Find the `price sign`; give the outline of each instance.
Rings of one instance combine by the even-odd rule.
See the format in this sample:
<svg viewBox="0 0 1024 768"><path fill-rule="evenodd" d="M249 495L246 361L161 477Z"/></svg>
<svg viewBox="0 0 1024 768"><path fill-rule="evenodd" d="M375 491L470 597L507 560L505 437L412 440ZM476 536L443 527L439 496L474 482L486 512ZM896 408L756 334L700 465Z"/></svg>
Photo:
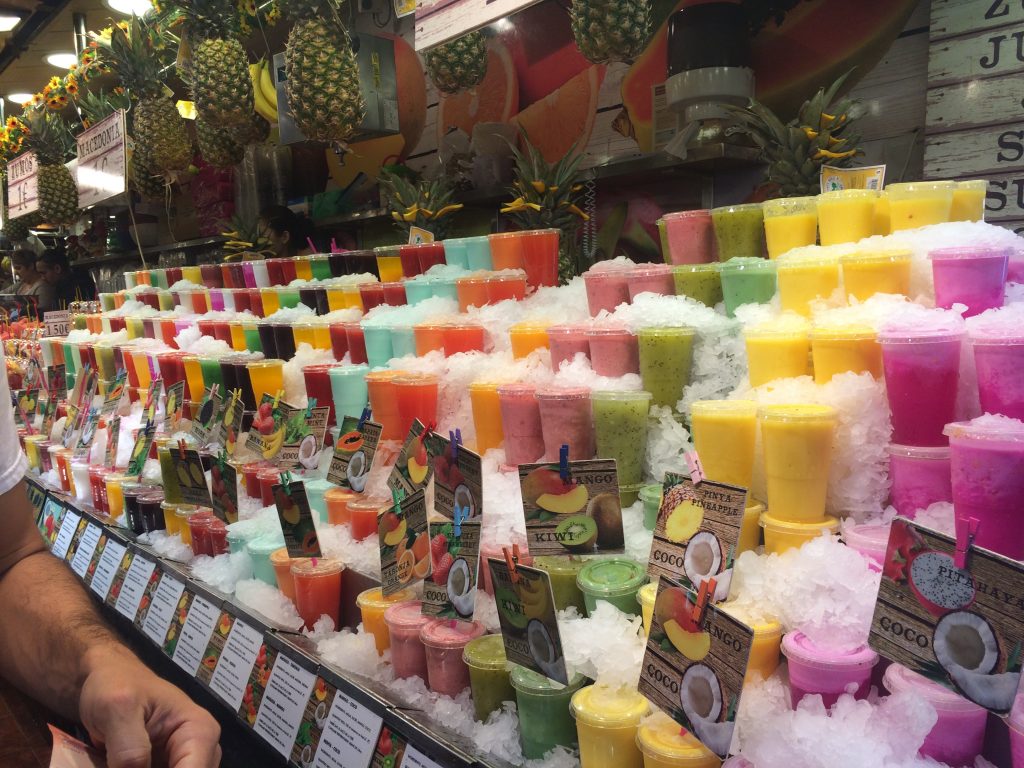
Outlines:
<svg viewBox="0 0 1024 768"><path fill-rule="evenodd" d="M210 681L210 688L236 711L241 707L249 678L262 647L263 633L240 618L235 618L228 631L226 641L220 654Z"/></svg>
<svg viewBox="0 0 1024 768"><path fill-rule="evenodd" d="M86 572L91 562L102 533L100 526L88 523L71 563L72 570L81 578L85 578Z"/></svg>
<svg viewBox="0 0 1024 768"><path fill-rule="evenodd" d="M67 336L70 329L70 312L65 310L60 311L52 311L43 313L43 317L45 328L45 335L48 337L61 336Z"/></svg>
<svg viewBox="0 0 1024 768"><path fill-rule="evenodd" d="M289 757L296 739L305 709L316 680L315 672L308 670L287 655L282 653L276 659L259 708L254 728L281 756Z"/></svg>
<svg viewBox="0 0 1024 768"><path fill-rule="evenodd" d="M63 517L60 528L53 546L52 553L57 557L61 559L65 559L71 546L75 534L82 517L70 509L67 509Z"/></svg>
<svg viewBox="0 0 1024 768"><path fill-rule="evenodd" d="M442 764L431 759L418 750L413 745L409 744L406 749L405 755L402 764L402 768L442 768Z"/></svg>
<svg viewBox="0 0 1024 768"><path fill-rule="evenodd" d="M209 641L220 616L219 606L197 594L193 600L186 620L182 628L179 640L172 658L175 664L194 676L197 672L202 661Z"/></svg>
<svg viewBox="0 0 1024 768"><path fill-rule="evenodd" d="M105 601L123 557L127 554L125 544L109 539L97 564L90 588L98 597Z"/></svg>
<svg viewBox="0 0 1024 768"><path fill-rule="evenodd" d="M7 193L8 207L8 218L13 219L38 211L38 167L35 152L27 152L10 161L7 169L8 181Z"/></svg>
<svg viewBox="0 0 1024 768"><path fill-rule="evenodd" d="M314 768L364 768L369 764L380 736L383 719L361 704L345 695L340 691L336 691L325 720L321 721L319 708L317 712L317 722L321 727L320 739L313 764Z"/></svg>
<svg viewBox="0 0 1024 768"><path fill-rule="evenodd" d="M137 613L150 578L155 568L155 562L141 556L135 556L126 574L115 605L117 612L126 618L133 621Z"/></svg>
<svg viewBox="0 0 1024 768"><path fill-rule="evenodd" d="M125 111L119 110L79 135L77 139L77 184L79 192L79 208L86 208L126 192L126 142Z"/></svg>
<svg viewBox="0 0 1024 768"><path fill-rule="evenodd" d="M185 583L165 573L161 578L152 598L152 603L148 611L143 629L144 633L156 644L162 645L165 639L179 601L185 589Z"/></svg>

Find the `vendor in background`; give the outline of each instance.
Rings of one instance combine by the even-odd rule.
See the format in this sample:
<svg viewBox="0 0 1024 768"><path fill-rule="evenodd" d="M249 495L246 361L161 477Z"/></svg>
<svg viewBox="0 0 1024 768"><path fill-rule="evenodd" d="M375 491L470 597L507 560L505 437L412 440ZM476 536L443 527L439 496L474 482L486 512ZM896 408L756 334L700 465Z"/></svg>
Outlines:
<svg viewBox="0 0 1024 768"><path fill-rule="evenodd" d="M311 254L310 240L313 233L313 224L305 215L296 213L284 205L266 207L260 214L260 226L261 234L268 239L276 257L289 257Z"/></svg>
<svg viewBox="0 0 1024 768"><path fill-rule="evenodd" d="M42 276L43 280L52 288L54 305L49 309L60 309L66 307L73 301L89 301L95 299L95 285L89 275L83 275L74 271L64 255L53 249L48 249L36 260L36 268Z"/></svg>
<svg viewBox="0 0 1024 768"><path fill-rule="evenodd" d="M11 255L12 267L17 280L14 293L19 296L34 297L40 312L48 311L53 308L55 292L52 286L48 284L37 270L36 265L36 257L33 252L25 250L16 250Z"/></svg>

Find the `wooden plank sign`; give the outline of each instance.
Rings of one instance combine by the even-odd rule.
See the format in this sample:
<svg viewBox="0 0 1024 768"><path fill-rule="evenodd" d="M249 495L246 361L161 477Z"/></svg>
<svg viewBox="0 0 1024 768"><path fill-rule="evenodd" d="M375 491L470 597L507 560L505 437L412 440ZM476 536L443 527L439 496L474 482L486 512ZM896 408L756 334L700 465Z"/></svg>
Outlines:
<svg viewBox="0 0 1024 768"><path fill-rule="evenodd" d="M454 39L499 20L535 4L538 0L417 0L415 19L415 48L417 52L424 51Z"/></svg>
<svg viewBox="0 0 1024 768"><path fill-rule="evenodd" d="M118 110L84 132L77 137L77 182L79 193L79 208L86 208L126 192L126 138L125 111Z"/></svg>
<svg viewBox="0 0 1024 768"><path fill-rule="evenodd" d="M8 179L7 195L8 205L8 216L12 220L37 211L39 203L38 198L38 167L35 152L27 152L15 158L9 162L7 171Z"/></svg>

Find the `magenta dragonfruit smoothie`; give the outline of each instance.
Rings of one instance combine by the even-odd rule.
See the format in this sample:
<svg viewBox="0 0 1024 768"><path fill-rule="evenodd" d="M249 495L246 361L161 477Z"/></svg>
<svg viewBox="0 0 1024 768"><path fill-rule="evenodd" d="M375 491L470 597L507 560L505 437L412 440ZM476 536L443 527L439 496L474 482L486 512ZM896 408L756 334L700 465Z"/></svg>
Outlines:
<svg viewBox="0 0 1024 768"><path fill-rule="evenodd" d="M889 446L891 487L890 502L901 515L913 519L919 510L925 509L935 502L952 502L952 491L950 465L950 451L948 447L921 447L893 444Z"/></svg>
<svg viewBox="0 0 1024 768"><path fill-rule="evenodd" d="M936 306L950 308L956 303L965 304L968 308L963 316L970 317L992 308L1001 307L1003 303L1010 251L1000 248L973 247L969 248L950 248L931 251L929 257L932 263Z"/></svg>
<svg viewBox="0 0 1024 768"><path fill-rule="evenodd" d="M878 661L878 654L866 645L850 650L827 648L815 643L801 631L797 630L785 635L782 642L782 652L787 656L790 681L791 706L795 709L805 695L821 694L825 708L831 707L852 685L854 698L863 699L868 695L873 667Z"/></svg>
<svg viewBox="0 0 1024 768"><path fill-rule="evenodd" d="M1018 419L1024 419L1024 306L1017 304L998 309L990 310L969 320L968 326L973 347L980 401L983 412L1003 415Z"/></svg>

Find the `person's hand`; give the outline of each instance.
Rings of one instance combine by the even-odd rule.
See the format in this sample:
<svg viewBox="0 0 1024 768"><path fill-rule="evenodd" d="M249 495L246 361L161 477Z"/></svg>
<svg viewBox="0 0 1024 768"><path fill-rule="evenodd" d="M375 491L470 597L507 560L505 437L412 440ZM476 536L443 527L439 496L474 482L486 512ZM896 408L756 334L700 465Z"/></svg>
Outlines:
<svg viewBox="0 0 1024 768"><path fill-rule="evenodd" d="M171 768L216 768L220 765L219 726L209 713L198 706L180 690L157 676L126 650L116 647L90 650L84 663L85 673L79 705L80 718L97 747L105 749L109 768L149 768L154 765Z"/></svg>

